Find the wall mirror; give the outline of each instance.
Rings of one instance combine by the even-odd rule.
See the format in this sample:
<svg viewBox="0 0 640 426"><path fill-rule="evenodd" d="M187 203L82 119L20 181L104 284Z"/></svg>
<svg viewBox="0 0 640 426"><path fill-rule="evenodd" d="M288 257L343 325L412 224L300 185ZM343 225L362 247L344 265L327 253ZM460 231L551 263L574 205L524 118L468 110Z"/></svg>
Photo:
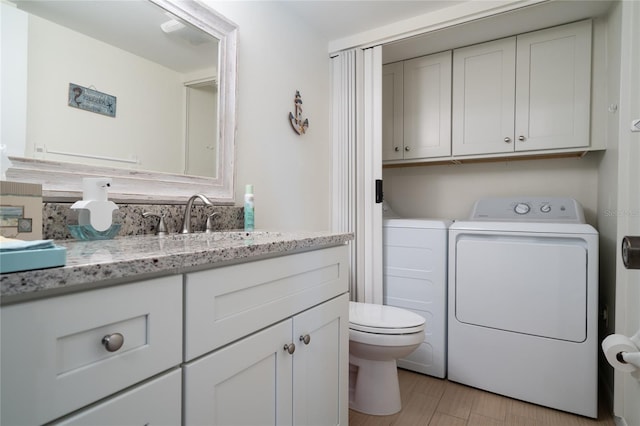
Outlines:
<svg viewBox="0 0 640 426"><path fill-rule="evenodd" d="M114 178L110 198L123 202L162 203L181 203L196 192L204 193L217 203L233 204L237 26L199 1L157 0L99 0L88 2L54 2L43 0L10 0L18 9L28 13L27 28L22 30L27 52L16 52L13 67L24 67L26 95L24 137L8 138L3 130L3 144L23 144L9 150L11 163L6 175L8 180L42 183L45 201L68 201L80 198L82 177L107 176ZM98 104L106 102L113 111L90 111L72 104L71 85L79 85L87 96L96 95ZM13 31L3 24L3 40L7 31ZM8 61L2 60L3 74Z"/></svg>

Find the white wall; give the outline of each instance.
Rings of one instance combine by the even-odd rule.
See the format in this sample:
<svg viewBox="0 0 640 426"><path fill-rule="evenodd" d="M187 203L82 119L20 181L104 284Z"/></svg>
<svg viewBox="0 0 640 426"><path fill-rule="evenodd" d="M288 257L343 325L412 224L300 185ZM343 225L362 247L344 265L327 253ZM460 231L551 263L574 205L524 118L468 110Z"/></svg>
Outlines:
<svg viewBox="0 0 640 426"><path fill-rule="evenodd" d="M330 230L330 185L331 155L329 62L327 42L285 9L279 2L263 1L218 2L209 1L209 5L239 25L238 82L236 154L236 203L242 203L245 184L254 184L256 227L287 230ZM309 118L309 128L306 134L298 136L293 130L288 119L289 112L294 112L294 98L296 90L300 91L303 103L303 118Z"/></svg>
<svg viewBox="0 0 640 426"><path fill-rule="evenodd" d="M26 135L26 119L27 101L25 96L27 85L27 49L28 39L27 34L28 22L27 15L23 12L0 1L0 26L2 32L0 52L1 56L0 63L2 64L0 85L1 93L0 144L4 146L7 155L16 156L24 155ZM2 176L8 164L2 163Z"/></svg>
<svg viewBox="0 0 640 426"><path fill-rule="evenodd" d="M640 235L640 193L639 189L640 173L638 166L640 162L640 133L630 131L630 122L640 117L640 46L640 3L636 1L622 1L621 5L620 56L620 76L618 146L618 187L617 222L618 226L617 241L620 242L625 235ZM621 246L617 243L616 299L615 332L632 337L640 328L640 271L625 269L621 259ZM615 371L615 390L614 413L627 421L623 424L631 426L640 425L640 380L626 373Z"/></svg>
<svg viewBox="0 0 640 426"><path fill-rule="evenodd" d="M407 217L416 217L462 219L467 218L475 201L481 197L526 195L533 196L566 196L574 198L583 205L588 223L594 224L597 207L597 194L599 154L593 152L582 158L531 160L505 162L389 168L383 170L384 188L385 198L399 215Z"/></svg>
<svg viewBox="0 0 640 426"><path fill-rule="evenodd" d="M44 145L49 150L90 154L129 159L137 157L141 163L133 168L179 173L184 172L184 92L182 75L169 69L30 14L29 19L29 39L27 109L26 156L60 161L128 168L127 164L54 155L34 155L34 147ZM115 96L117 100L115 118L73 108L67 105L69 82Z"/></svg>
<svg viewBox="0 0 640 426"><path fill-rule="evenodd" d="M603 153L598 172L598 208L597 227L599 231L600 266L599 271L599 281L600 285L599 300L601 309L607 308L608 314L608 321L602 321L599 333L601 339L614 332L616 281L616 259L618 215L617 216L618 197L617 193L618 181L619 154L618 143L618 129L619 115L616 109L612 108L606 115L606 129L607 151ZM607 77L603 86L607 87L608 97L600 105L619 105L620 93L620 42L621 8L619 2L611 11L607 20L606 49L607 55L602 62L605 66ZM613 371L600 352L600 373L607 398L611 404L613 397Z"/></svg>

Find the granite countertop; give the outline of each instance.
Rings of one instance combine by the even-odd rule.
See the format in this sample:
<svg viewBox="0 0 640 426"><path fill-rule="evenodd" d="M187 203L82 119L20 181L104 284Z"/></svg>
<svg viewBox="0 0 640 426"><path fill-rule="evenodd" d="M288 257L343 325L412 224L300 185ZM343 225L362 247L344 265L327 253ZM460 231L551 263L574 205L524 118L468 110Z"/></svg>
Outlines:
<svg viewBox="0 0 640 426"><path fill-rule="evenodd" d="M258 231L251 233L240 231L225 231L213 233L175 234L164 236L151 235L120 237L111 240L91 241L55 241L56 245L67 248L66 266L62 267L4 274L0 275L0 304L9 304L76 291L167 275L178 274L220 266L344 244L354 238L352 233L313 232L284 232Z"/></svg>

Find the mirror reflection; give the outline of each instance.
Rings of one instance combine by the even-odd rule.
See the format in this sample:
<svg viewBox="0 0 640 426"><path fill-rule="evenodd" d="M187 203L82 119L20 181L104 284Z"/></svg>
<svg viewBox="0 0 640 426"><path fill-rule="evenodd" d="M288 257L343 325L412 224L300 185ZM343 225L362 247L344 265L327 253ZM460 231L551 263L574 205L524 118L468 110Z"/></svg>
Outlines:
<svg viewBox="0 0 640 426"><path fill-rule="evenodd" d="M24 67L26 94L26 132L24 141L9 141L23 144L24 156L38 159L99 166L211 177L218 176L219 133L218 40L148 1L52 1L12 0L18 9L28 13L22 25L15 25L9 37L26 41L27 51L14 66ZM72 106L70 84L86 88L85 94L95 94L83 101L100 103L103 94L113 104L114 116Z"/></svg>

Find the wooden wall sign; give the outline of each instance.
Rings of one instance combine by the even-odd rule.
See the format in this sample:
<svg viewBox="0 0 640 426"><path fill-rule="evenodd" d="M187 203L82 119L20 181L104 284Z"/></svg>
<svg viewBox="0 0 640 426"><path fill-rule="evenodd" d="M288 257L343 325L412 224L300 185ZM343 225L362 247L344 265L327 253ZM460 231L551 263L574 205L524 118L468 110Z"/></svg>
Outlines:
<svg viewBox="0 0 640 426"><path fill-rule="evenodd" d="M115 117L116 113L116 97L88 88L83 87L69 82L69 92L68 105L77 108L111 117Z"/></svg>

